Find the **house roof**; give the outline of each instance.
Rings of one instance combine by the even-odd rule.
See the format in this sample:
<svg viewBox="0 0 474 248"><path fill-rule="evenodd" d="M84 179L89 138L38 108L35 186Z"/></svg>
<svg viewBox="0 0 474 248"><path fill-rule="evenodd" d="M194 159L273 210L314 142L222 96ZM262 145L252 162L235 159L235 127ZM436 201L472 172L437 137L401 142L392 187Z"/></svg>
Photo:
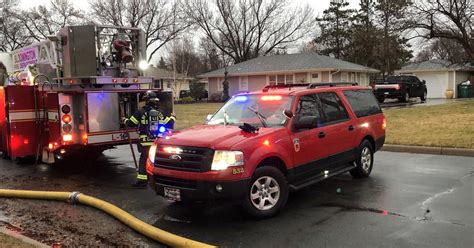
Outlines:
<svg viewBox="0 0 474 248"><path fill-rule="evenodd" d="M435 59L435 60L424 61L415 63L411 63L404 66L399 70L395 71L400 73L407 72L415 72L436 71L474 71L474 66L470 65L469 63L463 64L453 64L448 61L444 60Z"/></svg>
<svg viewBox="0 0 474 248"><path fill-rule="evenodd" d="M150 66L145 72L145 75L149 77L152 77L156 79L185 79L190 80L194 78L187 76L179 73L174 74L174 72L170 70Z"/></svg>
<svg viewBox="0 0 474 248"><path fill-rule="evenodd" d="M317 71L326 70L335 70L361 72L378 73L378 70L367 67L349 62L314 53L298 53L296 54L290 54L267 56L262 56L240 63L227 67L228 74L229 76L238 75L255 75L271 73L288 72L301 72L319 70ZM225 69L223 68L200 75L201 78L212 77L223 77Z"/></svg>

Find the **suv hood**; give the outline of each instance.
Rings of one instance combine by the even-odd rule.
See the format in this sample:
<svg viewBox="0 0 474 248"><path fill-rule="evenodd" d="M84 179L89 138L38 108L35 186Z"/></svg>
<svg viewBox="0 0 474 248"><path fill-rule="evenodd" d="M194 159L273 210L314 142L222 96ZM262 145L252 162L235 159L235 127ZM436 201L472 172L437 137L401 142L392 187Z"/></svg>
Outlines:
<svg viewBox="0 0 474 248"><path fill-rule="evenodd" d="M157 144L168 145L182 146L205 147L215 149L231 149L236 144L248 138L260 137L274 131L279 128L260 128L257 133L249 133L242 130L237 126L229 125L226 126L222 125L201 125L174 132L165 139L159 139Z"/></svg>

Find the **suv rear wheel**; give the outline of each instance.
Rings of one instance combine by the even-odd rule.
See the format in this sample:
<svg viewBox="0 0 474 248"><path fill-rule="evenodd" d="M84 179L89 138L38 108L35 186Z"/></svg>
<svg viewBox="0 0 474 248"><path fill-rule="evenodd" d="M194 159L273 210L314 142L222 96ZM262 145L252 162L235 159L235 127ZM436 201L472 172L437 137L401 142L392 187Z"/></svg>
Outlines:
<svg viewBox="0 0 474 248"><path fill-rule="evenodd" d="M251 215L258 218L267 218L276 215L279 211L286 203L289 191L286 179L282 172L277 168L270 166L264 166L257 169L254 174L247 190L247 193L243 205L244 209Z"/></svg>
<svg viewBox="0 0 474 248"><path fill-rule="evenodd" d="M403 96L399 98L400 103L401 102L405 102L405 103L409 101L410 96L408 91L406 91Z"/></svg>
<svg viewBox="0 0 474 248"><path fill-rule="evenodd" d="M356 162L355 160L356 166L356 167L350 171L350 174L355 178L365 178L369 176L371 172L373 165L374 156L373 155L373 149L371 144L368 140L364 140L360 145L358 149L358 156Z"/></svg>

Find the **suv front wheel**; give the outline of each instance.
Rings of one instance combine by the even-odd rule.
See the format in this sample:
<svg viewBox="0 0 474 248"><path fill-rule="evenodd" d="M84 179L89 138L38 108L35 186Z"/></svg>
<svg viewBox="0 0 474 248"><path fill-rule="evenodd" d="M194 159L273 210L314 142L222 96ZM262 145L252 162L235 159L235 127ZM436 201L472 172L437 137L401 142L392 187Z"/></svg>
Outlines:
<svg viewBox="0 0 474 248"><path fill-rule="evenodd" d="M251 215L258 218L267 218L276 215L279 211L286 203L289 191L286 178L280 170L271 166L264 166L257 169L254 174L247 190L247 193L243 205L244 209Z"/></svg>
<svg viewBox="0 0 474 248"><path fill-rule="evenodd" d="M369 176L371 172L373 165L374 156L373 155L373 149L371 144L368 140L364 140L360 145L358 149L358 154L356 162L355 160L356 167L350 171L350 174L355 178L365 178Z"/></svg>

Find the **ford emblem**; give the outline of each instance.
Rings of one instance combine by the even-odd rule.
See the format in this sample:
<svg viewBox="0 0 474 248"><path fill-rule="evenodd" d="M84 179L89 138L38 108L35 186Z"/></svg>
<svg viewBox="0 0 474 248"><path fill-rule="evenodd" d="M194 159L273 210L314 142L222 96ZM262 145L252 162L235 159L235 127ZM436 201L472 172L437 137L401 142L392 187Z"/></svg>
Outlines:
<svg viewBox="0 0 474 248"><path fill-rule="evenodd" d="M169 158L173 160L180 161L181 161L182 157L181 159L181 156L174 154L175 155L171 155Z"/></svg>

